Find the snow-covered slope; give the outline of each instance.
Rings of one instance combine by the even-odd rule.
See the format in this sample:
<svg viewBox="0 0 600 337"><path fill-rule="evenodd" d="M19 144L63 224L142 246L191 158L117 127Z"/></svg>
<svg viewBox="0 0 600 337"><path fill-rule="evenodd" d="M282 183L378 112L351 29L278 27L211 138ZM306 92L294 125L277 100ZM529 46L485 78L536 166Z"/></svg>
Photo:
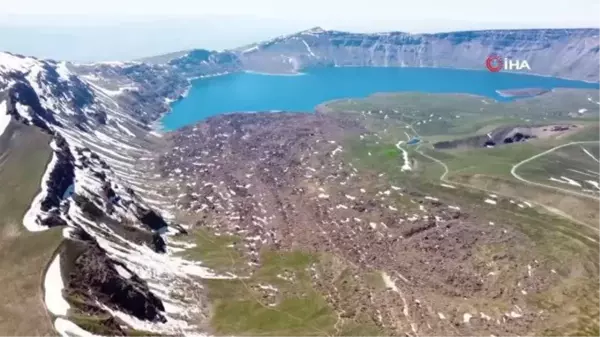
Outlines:
<svg viewBox="0 0 600 337"><path fill-rule="evenodd" d="M64 226L64 241L48 269L44 286L48 309L56 318L56 330L65 335L78 329L67 322L72 315L92 314L107 317L103 325L110 334L124 334L133 329L162 334L183 334L198 330L187 322L199 320L201 299L188 292L187 298L174 299L173 295L190 288L199 289L198 279L220 277L201 265L173 256L185 243L174 240L171 236L185 233L184 227L167 221L162 215L169 215L167 205L139 169L138 163L151 155L147 147L152 141L149 124L167 109L166 100L175 98L188 84L187 78L172 75L163 68L137 64L104 64L79 66L0 52L0 114L3 127L12 120L39 127L52 135L53 156L40 183L41 188L24 217L23 224L29 231L42 231L54 226Z"/></svg>

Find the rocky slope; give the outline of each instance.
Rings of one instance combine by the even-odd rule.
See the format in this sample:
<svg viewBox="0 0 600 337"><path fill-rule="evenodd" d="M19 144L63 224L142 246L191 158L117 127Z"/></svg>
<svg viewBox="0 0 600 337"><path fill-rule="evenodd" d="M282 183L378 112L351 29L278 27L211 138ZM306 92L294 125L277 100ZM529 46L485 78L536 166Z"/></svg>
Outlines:
<svg viewBox="0 0 600 337"><path fill-rule="evenodd" d="M87 330L98 334L125 335L135 329L148 332L178 334L193 329L181 317L196 317L198 312L187 314L187 310L195 311L201 300L187 306L172 295L206 277L216 277L207 268L173 256L178 242L167 237L185 233L185 228L164 219L169 213L155 192L147 190L147 178L136 167L136 163L152 155L148 149L158 136L153 136L149 126L188 85L186 77L173 75L163 67L140 64L100 64L79 66L0 52L0 117L9 123L22 123L38 127L52 136L51 147L54 153L41 182L41 189L24 216L23 224L29 231L42 231L55 226L63 226L64 241L56 255L58 268L50 268L46 276L46 283L55 285L46 289L46 298L66 298L62 303L47 303L48 309L55 317L55 328L63 335L75 329L69 320L73 319Z"/></svg>
<svg viewBox="0 0 600 337"><path fill-rule="evenodd" d="M230 248L248 258L251 267L258 271L266 262L264 250L303 251L336 257L339 261L324 269L322 265L314 266L312 283L339 315L336 336L351 322L359 322L366 326L377 326L384 335L507 335L534 334L560 324L556 309L545 310L530 301L531 296L540 296L561 284L547 256L531 248L540 243L515 228L513 213L531 207L497 195L476 193L422 179L417 171L428 166L417 154L389 144L389 139L402 137L401 111L384 110L371 113L249 113L217 116L169 134L169 145L148 168L168 180L157 188L174 202L178 213L197 221L197 226L221 237L237 236L242 239ZM386 287L373 289L357 281L369 273L380 277ZM267 295L265 301L277 309L282 296ZM497 213L501 208L509 211L501 215Z"/></svg>

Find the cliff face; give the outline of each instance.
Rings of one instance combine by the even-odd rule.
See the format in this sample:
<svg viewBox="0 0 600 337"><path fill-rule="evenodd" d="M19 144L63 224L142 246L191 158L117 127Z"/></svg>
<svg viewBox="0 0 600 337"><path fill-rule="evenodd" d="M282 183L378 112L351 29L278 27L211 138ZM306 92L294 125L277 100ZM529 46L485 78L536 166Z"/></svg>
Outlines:
<svg viewBox="0 0 600 337"><path fill-rule="evenodd" d="M452 68L485 69L485 60L489 54L496 53L504 57L527 60L532 69L531 73L582 80L598 81L599 29L554 29L473 31L429 34L411 34L399 32L372 34L364 34L322 30L318 27L292 35L280 37L264 42L243 47L235 50L245 69L259 71L278 71L293 72L305 67L324 65L329 66L395 66L418 67L448 67Z"/></svg>

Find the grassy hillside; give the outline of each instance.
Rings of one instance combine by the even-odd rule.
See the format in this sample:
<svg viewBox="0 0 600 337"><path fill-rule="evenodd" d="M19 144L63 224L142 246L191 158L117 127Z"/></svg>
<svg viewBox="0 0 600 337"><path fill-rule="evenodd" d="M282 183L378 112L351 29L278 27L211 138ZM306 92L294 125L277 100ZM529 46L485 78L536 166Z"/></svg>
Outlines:
<svg viewBox="0 0 600 337"><path fill-rule="evenodd" d="M481 246L480 258L485 262L502 250L517 252L525 264L531 254L543 254L546 265L563 278L560 284L546 291L528 297L528 301L543 310L558 312L545 327L535 333L552 334L597 334L598 330L598 246L599 215L597 193L593 182L598 182L598 106L586 99L591 96L597 102L597 92L567 90L509 103L499 103L478 97L413 94L396 94L376 95L363 100L344 100L329 103L319 110L326 113L357 116L369 130L371 134L348 140L351 151L346 156L360 168L383 172L398 186L410 186L425 194L466 206L468 213L513 226L534 242L535 246ZM502 145L491 148L476 146L436 151L431 144L443 140L462 139L477 135L484 135L500 127L535 125L550 125L554 123L577 125L572 131L522 143ZM405 161L397 145L408 152L412 170L403 173L400 169ZM507 269L496 285L500 288L509 286L513 271ZM540 156L534 157L563 144L582 141L588 142L563 147ZM413 137L420 137L418 144L410 145L404 143ZM511 169L522 162L514 171L526 181L514 177ZM550 177L572 179L561 182L551 181ZM483 201L495 195L493 206Z"/></svg>
<svg viewBox="0 0 600 337"><path fill-rule="evenodd" d="M32 200L39 190L41 178L50 159L49 136L32 127L11 123L5 132L0 137L0 206L0 257L0 282L3 286L0 290L2 301L0 305L0 331L7 335L45 335L54 334L53 324L44 304L42 286L45 269L61 240L61 228L35 233L27 232L22 223L23 216L29 207Z"/></svg>

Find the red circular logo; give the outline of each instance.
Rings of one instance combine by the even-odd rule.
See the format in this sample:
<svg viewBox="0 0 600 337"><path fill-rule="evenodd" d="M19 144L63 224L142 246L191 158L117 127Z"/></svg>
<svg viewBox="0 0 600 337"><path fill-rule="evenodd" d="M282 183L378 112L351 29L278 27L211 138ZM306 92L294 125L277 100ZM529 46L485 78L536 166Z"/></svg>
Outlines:
<svg viewBox="0 0 600 337"><path fill-rule="evenodd" d="M503 62L502 58L498 55L490 55L486 60L486 66L490 72L499 72L503 67Z"/></svg>

